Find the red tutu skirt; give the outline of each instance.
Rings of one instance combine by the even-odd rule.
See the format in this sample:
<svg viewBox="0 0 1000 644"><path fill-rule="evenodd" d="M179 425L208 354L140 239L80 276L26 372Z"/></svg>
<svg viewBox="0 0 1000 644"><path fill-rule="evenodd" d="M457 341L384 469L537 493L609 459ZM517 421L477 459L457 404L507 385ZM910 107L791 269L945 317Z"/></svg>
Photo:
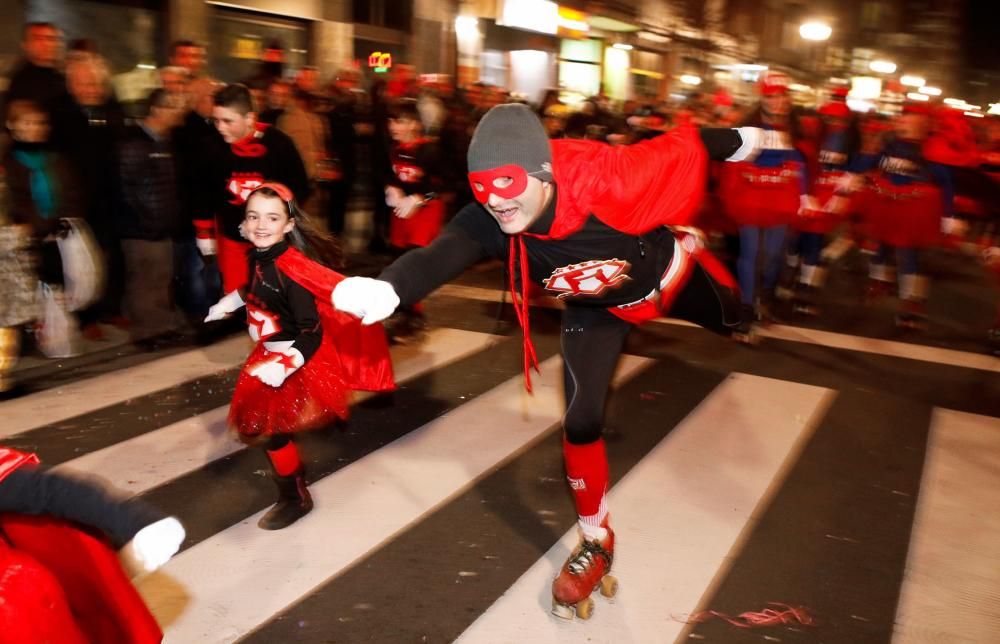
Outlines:
<svg viewBox="0 0 1000 644"><path fill-rule="evenodd" d="M874 240L894 247L911 248L924 248L936 245L941 239L941 219L943 211L940 188L926 183L915 183L899 187L880 177L875 177L858 206L866 225L865 230Z"/></svg>
<svg viewBox="0 0 1000 644"><path fill-rule="evenodd" d="M800 203L800 188L801 164L789 162L775 168L763 168L747 162L738 162L725 164L721 170L718 189L724 213L728 218L742 226L767 227L788 224L797 213Z"/></svg>
<svg viewBox="0 0 1000 644"><path fill-rule="evenodd" d="M271 355L265 348L263 342L258 343L244 365L237 381L228 417L229 422L244 439L283 433L292 433L325 427L335 420L348 417L350 391L341 374L342 367L334 347L325 336L319 350L299 369L293 373L277 388L267 385L248 372Z"/></svg>

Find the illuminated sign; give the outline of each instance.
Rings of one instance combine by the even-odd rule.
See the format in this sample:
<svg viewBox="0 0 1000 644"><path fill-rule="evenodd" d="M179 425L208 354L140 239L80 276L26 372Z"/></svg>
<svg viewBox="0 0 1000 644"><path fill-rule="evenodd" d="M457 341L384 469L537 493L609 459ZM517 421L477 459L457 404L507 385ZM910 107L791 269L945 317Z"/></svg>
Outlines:
<svg viewBox="0 0 1000 644"><path fill-rule="evenodd" d="M392 67L392 57L390 52L372 52L368 58L368 66L376 73L384 73Z"/></svg>

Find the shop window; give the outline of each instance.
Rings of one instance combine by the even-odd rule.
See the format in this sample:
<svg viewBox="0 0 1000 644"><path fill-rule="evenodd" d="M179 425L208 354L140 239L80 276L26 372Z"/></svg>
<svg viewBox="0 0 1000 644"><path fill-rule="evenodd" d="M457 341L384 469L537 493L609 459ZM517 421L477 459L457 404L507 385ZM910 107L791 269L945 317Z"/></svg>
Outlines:
<svg viewBox="0 0 1000 644"><path fill-rule="evenodd" d="M251 12L217 6L213 6L212 25L209 47L212 74L228 82L239 82L253 77L259 68L261 55L266 47L276 41L284 50L284 69L286 74L307 64L308 58L308 21Z"/></svg>
<svg viewBox="0 0 1000 644"><path fill-rule="evenodd" d="M353 0L353 22L405 31L410 31L413 13L413 0Z"/></svg>

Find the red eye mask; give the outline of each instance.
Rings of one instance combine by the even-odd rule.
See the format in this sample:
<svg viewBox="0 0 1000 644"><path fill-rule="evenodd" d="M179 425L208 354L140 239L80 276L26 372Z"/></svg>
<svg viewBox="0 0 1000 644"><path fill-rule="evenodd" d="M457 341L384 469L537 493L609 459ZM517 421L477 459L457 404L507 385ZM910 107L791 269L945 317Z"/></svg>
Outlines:
<svg viewBox="0 0 1000 644"><path fill-rule="evenodd" d="M469 173L468 176L473 195L477 201L483 204L487 204L490 195L494 194L503 199L514 199L523 193L527 186L528 175L522 167L511 164L492 169ZM511 184L500 189L493 182L504 178L511 178Z"/></svg>

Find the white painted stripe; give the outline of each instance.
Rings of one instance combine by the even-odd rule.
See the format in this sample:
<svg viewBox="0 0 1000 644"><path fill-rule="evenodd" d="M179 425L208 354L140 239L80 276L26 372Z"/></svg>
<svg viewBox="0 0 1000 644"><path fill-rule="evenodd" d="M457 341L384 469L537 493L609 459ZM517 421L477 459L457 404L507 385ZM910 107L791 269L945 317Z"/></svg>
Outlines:
<svg viewBox="0 0 1000 644"><path fill-rule="evenodd" d="M227 428L228 405L191 418L175 423L69 461L58 466L74 472L100 476L124 492L139 494L163 484L237 451L245 447ZM414 345L393 346L391 350L396 381L401 383L448 364L489 346L503 338L497 336L461 330L444 328L431 330L423 341ZM355 403L371 395L366 392L357 394Z"/></svg>
<svg viewBox="0 0 1000 644"><path fill-rule="evenodd" d="M461 635L458 642L637 642L673 642L685 627L683 620L698 609L741 549L743 536L750 531L834 397L832 390L733 373L610 491L611 526L616 530L616 551L612 572L620 581L620 591L611 604L597 593L594 616L587 622L564 620L551 615L551 583L578 539L576 528L570 531Z"/></svg>
<svg viewBox="0 0 1000 644"><path fill-rule="evenodd" d="M161 570L138 581L137 586L165 632L164 642L180 644L230 642L249 632L404 529L466 489L502 463L529 448L558 423L563 412L560 358L554 357L544 361L532 395L525 393L520 375L310 486L317 506L314 511L289 528L273 532L257 529L256 522L264 511L179 554ZM616 380L626 379L653 361L624 356ZM483 436L482 418L505 430Z"/></svg>
<svg viewBox="0 0 1000 644"><path fill-rule="evenodd" d="M1000 359L989 355L952 350L916 344L892 341L784 325L769 325L758 329L759 335L776 339L900 358L994 372L1000 372ZM499 302L503 296L502 290L449 284L437 290L435 294L485 301ZM562 308L564 304L554 298L538 297L531 299L531 306L547 308ZM655 323L694 327L698 326L686 321L671 319L657 319Z"/></svg>
<svg viewBox="0 0 1000 644"><path fill-rule="evenodd" d="M250 348L249 340L244 334L210 346L174 355L136 366L50 389L1 403L0 409L3 419L0 438L4 438L35 428L55 423L137 397L173 387L189 381L239 366L248 355Z"/></svg>
<svg viewBox="0 0 1000 644"><path fill-rule="evenodd" d="M1000 419L936 408L933 413L925 463L892 641L896 644L915 644L929 642L995 642L1000 632L1000 495Z"/></svg>

